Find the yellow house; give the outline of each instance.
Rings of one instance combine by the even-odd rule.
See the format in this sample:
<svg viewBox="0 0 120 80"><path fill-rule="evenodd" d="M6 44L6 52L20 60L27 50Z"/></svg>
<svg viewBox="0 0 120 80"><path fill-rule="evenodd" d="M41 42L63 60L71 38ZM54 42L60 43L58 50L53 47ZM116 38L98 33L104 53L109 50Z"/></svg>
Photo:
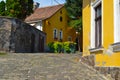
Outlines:
<svg viewBox="0 0 120 80"><path fill-rule="evenodd" d="M68 18L66 10L63 4L61 5L50 6L46 7L38 8L34 11L34 13L29 16L25 19L25 23L26 22L34 26L38 29L46 33L47 34L46 37L47 38L46 41L47 45L49 42L60 41L75 41L76 37L76 33L75 30L68 26L69 18Z"/></svg>
<svg viewBox="0 0 120 80"><path fill-rule="evenodd" d="M83 56L89 55L91 54L95 54L95 66L101 66L105 67L109 66L114 67L120 67L120 21L120 0L83 0Z"/></svg>

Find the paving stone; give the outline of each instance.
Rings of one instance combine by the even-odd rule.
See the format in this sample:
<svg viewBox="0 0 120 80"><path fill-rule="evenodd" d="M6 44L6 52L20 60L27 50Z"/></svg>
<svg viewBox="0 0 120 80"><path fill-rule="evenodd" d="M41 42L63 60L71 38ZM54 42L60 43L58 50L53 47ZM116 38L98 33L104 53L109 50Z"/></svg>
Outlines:
<svg viewBox="0 0 120 80"><path fill-rule="evenodd" d="M108 80L105 76L101 75L98 71L97 73L94 69L92 69L80 62L79 61L80 55L78 54L45 54L39 53L31 54L29 53L23 54L10 53L4 56L5 57L0 56L0 80Z"/></svg>

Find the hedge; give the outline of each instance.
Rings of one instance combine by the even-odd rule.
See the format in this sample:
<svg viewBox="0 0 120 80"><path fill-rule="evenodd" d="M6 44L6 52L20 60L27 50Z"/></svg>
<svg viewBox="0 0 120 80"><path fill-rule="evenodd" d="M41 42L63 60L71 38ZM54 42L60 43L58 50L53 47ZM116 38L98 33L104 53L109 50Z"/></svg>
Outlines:
<svg viewBox="0 0 120 80"><path fill-rule="evenodd" d="M48 43L49 51L49 52L56 53L75 53L75 49L76 43L74 42L67 41L69 42L52 42Z"/></svg>

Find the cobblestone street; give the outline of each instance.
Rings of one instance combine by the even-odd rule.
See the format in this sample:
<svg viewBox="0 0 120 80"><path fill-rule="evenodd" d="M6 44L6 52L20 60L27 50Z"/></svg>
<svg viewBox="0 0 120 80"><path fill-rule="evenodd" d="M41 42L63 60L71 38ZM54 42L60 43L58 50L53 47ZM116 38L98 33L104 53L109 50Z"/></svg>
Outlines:
<svg viewBox="0 0 120 80"><path fill-rule="evenodd" d="M98 73L98 72L91 68L86 65L79 60L80 56L79 54L50 54L46 53L42 54L35 53L37 54L23 54L17 53L19 54L12 53L10 53L6 55L0 55L0 80L109 80L102 75Z"/></svg>

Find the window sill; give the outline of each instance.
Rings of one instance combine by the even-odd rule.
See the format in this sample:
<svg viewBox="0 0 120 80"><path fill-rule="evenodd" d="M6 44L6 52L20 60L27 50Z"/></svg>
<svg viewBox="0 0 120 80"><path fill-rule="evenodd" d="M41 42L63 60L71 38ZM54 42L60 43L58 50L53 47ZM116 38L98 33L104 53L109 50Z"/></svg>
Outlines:
<svg viewBox="0 0 120 80"><path fill-rule="evenodd" d="M118 43L114 43L109 46L111 47L113 52L120 52L120 42L116 42Z"/></svg>
<svg viewBox="0 0 120 80"><path fill-rule="evenodd" d="M104 50L104 48L103 47L99 47L97 48L93 48L89 49L90 53L100 52Z"/></svg>
<svg viewBox="0 0 120 80"><path fill-rule="evenodd" d="M58 40L58 38L54 38L54 40Z"/></svg>

